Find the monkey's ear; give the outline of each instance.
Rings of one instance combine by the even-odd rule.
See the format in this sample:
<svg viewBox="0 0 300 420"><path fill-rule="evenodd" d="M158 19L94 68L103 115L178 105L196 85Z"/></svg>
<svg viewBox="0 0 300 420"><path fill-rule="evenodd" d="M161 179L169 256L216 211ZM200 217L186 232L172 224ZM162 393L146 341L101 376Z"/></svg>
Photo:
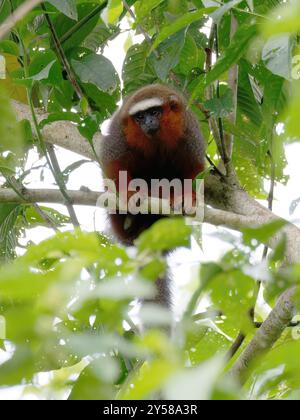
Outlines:
<svg viewBox="0 0 300 420"><path fill-rule="evenodd" d="M169 98L169 103L172 110L178 110L180 104L179 101L178 97L175 95L170 95Z"/></svg>

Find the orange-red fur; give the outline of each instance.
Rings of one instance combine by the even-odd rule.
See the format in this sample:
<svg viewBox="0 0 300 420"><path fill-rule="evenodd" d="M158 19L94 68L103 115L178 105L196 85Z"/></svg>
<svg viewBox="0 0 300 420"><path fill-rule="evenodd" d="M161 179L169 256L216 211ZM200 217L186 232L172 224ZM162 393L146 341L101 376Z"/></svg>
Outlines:
<svg viewBox="0 0 300 420"><path fill-rule="evenodd" d="M178 146L178 142L182 139L183 135L183 122L182 111L177 106L172 109L172 105L164 105L164 109L161 120L161 128L159 132L159 137L164 144L170 149L174 149Z"/></svg>
<svg viewBox="0 0 300 420"><path fill-rule="evenodd" d="M182 110L177 106L168 104L163 107L163 112L160 125L160 129L155 137L160 143L160 144L171 150L177 147L180 140L183 136L183 123ZM141 129L133 117L127 117L124 123L124 132L128 145L142 151L145 156L150 156L155 153L155 147L158 145L152 142L154 141L146 136L146 135Z"/></svg>
<svg viewBox="0 0 300 420"><path fill-rule="evenodd" d="M144 133L136 122L132 117L128 117L124 123L124 132L127 142L129 146L143 151L146 156L152 155L153 149L153 145L148 137Z"/></svg>

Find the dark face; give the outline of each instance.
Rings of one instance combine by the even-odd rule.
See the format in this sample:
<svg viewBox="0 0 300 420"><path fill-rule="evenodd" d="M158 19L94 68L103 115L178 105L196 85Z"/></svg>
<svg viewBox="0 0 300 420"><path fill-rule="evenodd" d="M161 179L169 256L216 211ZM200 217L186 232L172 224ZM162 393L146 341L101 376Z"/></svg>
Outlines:
<svg viewBox="0 0 300 420"><path fill-rule="evenodd" d="M141 111L134 115L133 117L134 119L146 135L150 136L156 134L157 132L160 128L160 122L163 111L163 107L154 107L145 111Z"/></svg>

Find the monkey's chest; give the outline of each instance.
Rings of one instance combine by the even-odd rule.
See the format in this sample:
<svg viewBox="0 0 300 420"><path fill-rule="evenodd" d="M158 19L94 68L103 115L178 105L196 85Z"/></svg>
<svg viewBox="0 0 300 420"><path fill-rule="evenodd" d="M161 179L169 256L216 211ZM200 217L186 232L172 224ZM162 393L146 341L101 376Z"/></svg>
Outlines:
<svg viewBox="0 0 300 420"><path fill-rule="evenodd" d="M184 174L182 168L182 164L181 160L183 156L180 157L177 153L173 153L161 152L157 151L157 152L150 156L142 156L144 155L135 156L135 160L136 164L134 169L132 172L133 177L136 178L142 179L149 183L154 179L166 179L171 181L175 179L184 179Z"/></svg>

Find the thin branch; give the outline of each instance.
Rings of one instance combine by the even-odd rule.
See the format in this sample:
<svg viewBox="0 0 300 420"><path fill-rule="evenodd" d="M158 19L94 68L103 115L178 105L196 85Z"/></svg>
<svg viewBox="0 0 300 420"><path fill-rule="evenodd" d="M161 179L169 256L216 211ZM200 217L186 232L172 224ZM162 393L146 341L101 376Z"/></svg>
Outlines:
<svg viewBox="0 0 300 420"><path fill-rule="evenodd" d="M59 183L60 189L65 199L65 204L66 206L72 222L73 226L78 228L80 225L73 206L71 198L67 195L66 187L55 151L53 145L51 145L47 144L47 151L49 155L51 162L52 165L56 175L56 178Z"/></svg>
<svg viewBox="0 0 300 420"><path fill-rule="evenodd" d="M0 27L0 39L1 39L7 35L19 21L25 17L29 12L43 1L44 0L27 0L26 2L20 5L18 9L12 13Z"/></svg>
<svg viewBox="0 0 300 420"><path fill-rule="evenodd" d="M237 110L237 105L238 85L238 81L239 71L237 63L229 71L229 75L228 84L232 92L233 104L233 109L229 117L229 120L233 126L236 124ZM231 162L232 157L234 138L232 134L225 133L225 141L226 155ZM230 36L232 40L237 31L238 27L238 22L236 18L232 12L231 17L231 32Z"/></svg>
<svg viewBox="0 0 300 420"><path fill-rule="evenodd" d="M141 24L137 24L137 28L144 37L149 46L152 47L152 42L151 38L145 30ZM133 11L129 5L128 4L126 0L122 0L123 5L124 7L136 23L137 19ZM152 52L154 53L156 57L159 57L159 53L155 50Z"/></svg>
<svg viewBox="0 0 300 420"><path fill-rule="evenodd" d="M43 3L42 8L49 28L52 35L53 40L56 51L59 58L67 74L67 76L73 87L79 99L81 99L85 97L82 90L77 81L73 71L71 67L65 54L57 34L54 26L50 18L47 10Z"/></svg>
<svg viewBox="0 0 300 420"><path fill-rule="evenodd" d="M27 203L27 200L25 196L25 192L26 190L22 183L18 180L17 180L13 177L11 177L7 176L3 170L0 170L0 171L2 175L6 180L7 184L11 187L11 190L16 197L17 199L16 203ZM39 205L34 202L33 201L32 205L43 220L56 232L58 232L58 229L56 225L50 217L40 207Z"/></svg>
<svg viewBox="0 0 300 420"><path fill-rule="evenodd" d="M225 167L229 162L230 160L225 142L225 135L223 125L223 121L221 117L219 117L218 120L219 131L222 149L222 154L223 160ZM213 31L215 39L215 45L217 60L219 57L219 42L218 31L218 27L215 23L213 26ZM217 98L220 99L220 82L218 79L217 84Z"/></svg>
<svg viewBox="0 0 300 420"><path fill-rule="evenodd" d="M300 322L293 322L293 321L288 324L287 328L295 328L300 326ZM255 328L259 329L260 328L262 327L263 323L264 322L255 322L254 324Z"/></svg>
<svg viewBox="0 0 300 420"><path fill-rule="evenodd" d="M192 316L192 321L196 322L202 320L215 318L223 316L223 314L221 311L213 310L208 310L208 311L196 314Z"/></svg>
<svg viewBox="0 0 300 420"><path fill-rule="evenodd" d="M150 37L140 24L138 24L137 27L138 29L142 34L149 45L152 46L152 42ZM131 8L128 4L126 0L122 0L123 5L124 7L130 15L135 22L137 20L135 15Z"/></svg>
<svg viewBox="0 0 300 420"><path fill-rule="evenodd" d="M215 140L220 155L223 161L225 160L223 143L222 140L220 129L218 122L214 116L210 115L209 121L209 126ZM211 29L211 31L208 46L205 51L206 53L205 71L208 73L212 70L212 63L213 51L215 40L215 24ZM214 89L213 85L209 85L205 91L205 96L207 101L213 100L214 95Z"/></svg>
<svg viewBox="0 0 300 420"><path fill-rule="evenodd" d="M234 357L244 342L246 337L243 333L239 333L239 334L235 341L229 350L226 356L226 359L229 361Z"/></svg>
<svg viewBox="0 0 300 420"><path fill-rule="evenodd" d="M268 154L270 158L271 168L271 180L269 193L268 198L268 209L271 211L273 211L273 205L275 188L276 181L275 183L276 176L275 169L275 165L272 152L269 152ZM263 259L266 259L268 254L268 248L267 245L264 249L263 255ZM272 145L271 143L271 147L272 149Z"/></svg>
<svg viewBox="0 0 300 420"><path fill-rule="evenodd" d="M246 381L249 367L259 356L263 355L266 351L270 350L280 337L284 331L289 325L296 313L296 309L294 303L294 299L297 289L295 286L285 292L280 298L277 304L267 319L263 324L245 350L232 367L229 373L240 381L242 384Z"/></svg>
<svg viewBox="0 0 300 420"><path fill-rule="evenodd" d="M209 156L209 155L206 154L206 159L212 167L215 172L221 177L223 177L223 174L222 173L217 167Z"/></svg>
<svg viewBox="0 0 300 420"><path fill-rule="evenodd" d="M66 192L66 186L64 182L55 153L53 146L46 143L45 142L39 126L35 108L34 108L32 99L31 95L31 91L27 88L27 92L28 100L30 105L31 115L32 120L35 131L39 144L54 178L60 190L68 211L74 227L79 227L79 223L74 210L72 206L72 202ZM25 74L27 74L27 64L25 59L24 64Z"/></svg>

